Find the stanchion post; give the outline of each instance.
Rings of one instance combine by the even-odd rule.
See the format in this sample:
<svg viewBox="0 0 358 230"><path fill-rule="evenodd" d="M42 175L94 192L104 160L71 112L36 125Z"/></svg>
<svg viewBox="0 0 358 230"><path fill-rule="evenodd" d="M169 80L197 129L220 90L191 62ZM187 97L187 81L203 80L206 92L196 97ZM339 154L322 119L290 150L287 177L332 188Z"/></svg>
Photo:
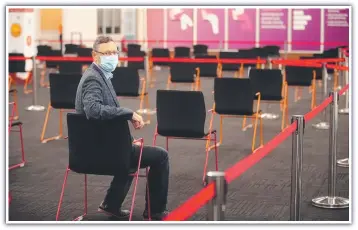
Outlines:
<svg viewBox="0 0 358 230"><path fill-rule="evenodd" d="M345 108L344 108L340 110L339 111L340 114L345 114L345 115L349 114L349 89L345 92L344 97L345 95ZM345 79L345 84L348 84L349 82L349 73L348 71L344 71ZM345 57L345 66L348 66L348 57Z"/></svg>
<svg viewBox="0 0 358 230"><path fill-rule="evenodd" d="M207 213L208 213L207 217L208 221L221 221L225 220L226 199L227 191L227 182L225 178L225 172L213 171L207 173L206 181L208 185L212 182L213 182L215 186L215 193L213 198L210 202L209 200L207 207L208 207Z"/></svg>
<svg viewBox="0 0 358 230"><path fill-rule="evenodd" d="M291 178L291 189L290 212L290 221L300 221L300 209L302 189L302 169L303 147L303 136L304 132L305 124L304 116L300 115L293 115L292 118L291 123L297 122L297 127L295 131L292 136L292 155Z"/></svg>
<svg viewBox="0 0 358 230"><path fill-rule="evenodd" d="M37 80L36 57L37 56L33 55L32 60L33 64L32 75L33 81L32 85L33 91L33 104L25 108L28 111L44 111L45 109L45 107L37 104Z"/></svg>
<svg viewBox="0 0 358 230"><path fill-rule="evenodd" d="M326 65L325 63L321 63L323 64L322 73L323 85L323 89L321 97L322 97L322 101L326 98L327 94L328 82L327 83L328 77ZM314 128L324 130L328 130L329 128L329 123L327 122L327 118L326 107L323 111L323 121L320 122L316 124L311 125L314 127Z"/></svg>
<svg viewBox="0 0 358 230"><path fill-rule="evenodd" d="M336 166L337 143L338 117L338 92L336 91L329 94L333 96L333 100L330 106L330 121L329 144L329 160L328 183L328 195L326 196L319 197L312 199L312 204L317 207L330 209L337 208L349 208L349 200L346 198L336 196L336 172L337 164Z"/></svg>

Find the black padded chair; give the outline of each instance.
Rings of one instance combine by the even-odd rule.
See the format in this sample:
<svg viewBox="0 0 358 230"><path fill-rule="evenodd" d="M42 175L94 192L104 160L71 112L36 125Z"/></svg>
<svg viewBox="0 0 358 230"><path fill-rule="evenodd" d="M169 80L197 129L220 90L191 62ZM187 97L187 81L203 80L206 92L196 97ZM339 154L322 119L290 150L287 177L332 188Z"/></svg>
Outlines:
<svg viewBox="0 0 358 230"><path fill-rule="evenodd" d="M113 73L113 77L111 80L113 86L116 94L119 97L124 97L135 98L140 99L139 109L136 111L141 114L147 114L147 119L146 123L150 125L149 97L146 86L146 80L144 77L140 77L137 70L133 68L127 67L117 67Z"/></svg>
<svg viewBox="0 0 358 230"><path fill-rule="evenodd" d="M33 91L28 89L28 84L30 84L32 79L32 71L28 72L25 69L25 60L9 60L9 89L11 89L11 86L16 84L16 74L19 73L23 73L27 72L27 76L24 85L24 93L27 94L31 93ZM24 54L22 53L9 53L9 58L14 57L24 58Z"/></svg>
<svg viewBox="0 0 358 230"><path fill-rule="evenodd" d="M40 76L40 85L43 87L48 87L50 83L46 82L45 81L45 77L48 76L49 73L53 73L57 71L58 71L60 63L62 63L59 61L45 61L45 68L41 71ZM61 57L63 56L61 50L52 50L45 56L54 57Z"/></svg>
<svg viewBox="0 0 358 230"><path fill-rule="evenodd" d="M249 76L252 86L254 94L260 92L261 96L261 103L280 103L282 111L282 116L281 129L285 129L285 123L288 118L288 107L287 103L288 99L287 91L287 84L284 79L282 75L281 70L277 69L251 69ZM255 96L255 100L259 100L258 96Z"/></svg>
<svg viewBox="0 0 358 230"><path fill-rule="evenodd" d="M198 55L208 55L208 45L202 44L196 44L198 45L194 45L193 48L193 53L195 57Z"/></svg>
<svg viewBox="0 0 358 230"><path fill-rule="evenodd" d="M25 154L23 140L22 126L22 122L20 121L15 121L15 111L17 111L17 104L14 102L10 102L8 106L13 107L8 111L12 111L10 112L9 121L9 125L8 129L9 133L9 137L11 132L19 132L20 143L21 147L21 159L20 163L14 164L10 166L9 165L9 170L16 169L14 168L24 167L25 163L26 163L25 158ZM19 127L16 129L14 129L14 127Z"/></svg>
<svg viewBox="0 0 358 230"><path fill-rule="evenodd" d="M203 54L205 55L197 55L196 54L195 59L206 59L217 60L217 62L215 63L204 63L200 62L196 63L195 62L196 68L199 68L201 77L221 77L222 75L221 65L217 59L218 58L214 55L207 55Z"/></svg>
<svg viewBox="0 0 358 230"><path fill-rule="evenodd" d="M81 45L75 44L65 44L65 54L77 54L77 50L80 46Z"/></svg>
<svg viewBox="0 0 358 230"><path fill-rule="evenodd" d="M238 76L241 65L240 63L222 63L222 70L225 71L233 71L235 72L235 76ZM219 55L219 59L236 59L240 58L239 53L237 52L232 52L220 51Z"/></svg>
<svg viewBox="0 0 358 230"><path fill-rule="evenodd" d="M127 45L128 55L129 55L134 52L134 53L138 53L136 52L141 51L141 45L132 43L130 43Z"/></svg>
<svg viewBox="0 0 358 230"><path fill-rule="evenodd" d="M139 70L143 70L145 69L144 60L142 61L127 61L127 66L134 69ZM128 57L131 58L131 57L138 58L144 58L145 56L145 52L141 51L142 50L133 49L130 53L128 49Z"/></svg>
<svg viewBox="0 0 358 230"><path fill-rule="evenodd" d="M81 74L60 74L52 73L49 75L50 91L50 100L46 114L40 140L42 143L46 143L49 141L56 140L60 139L63 135L63 124L62 120L63 118L62 113L66 110L75 110L75 102L77 90L78 85L82 76ZM45 138L45 135L49 118L50 112L52 108L60 110L59 121L59 134L56 136L48 138Z"/></svg>
<svg viewBox="0 0 358 230"><path fill-rule="evenodd" d="M154 135L153 146L156 145L157 134L166 138L166 149L169 150L168 141L170 138L175 139L187 139L206 140L206 156L203 174L203 182L205 185L205 177L208 165L209 151L214 148L215 150L215 166L218 171L218 160L216 140L216 130L213 130L211 122L208 132L205 131L206 110L205 105L204 96L201 91L186 91L164 90L158 90L156 99L157 115L157 126ZM213 145L211 145L211 141L215 141Z"/></svg>
<svg viewBox="0 0 358 230"><path fill-rule="evenodd" d="M186 47L178 46L179 47L174 47L174 57L177 58L190 58L191 54L190 56L190 47Z"/></svg>
<svg viewBox="0 0 358 230"><path fill-rule="evenodd" d="M279 49L280 51L280 47L279 46L270 45L266 46L262 47L262 48L267 55L267 56L271 58L275 58L280 56Z"/></svg>
<svg viewBox="0 0 358 230"><path fill-rule="evenodd" d="M216 113L220 115L220 129L219 133L220 137L219 145L221 145L223 140L223 117L243 117L245 122L246 117L254 119L254 128L252 142L252 151L255 151L257 124L260 119L260 147L263 146L263 131L261 114L260 107L260 94L258 91L256 94L258 98L257 100L256 111L253 110L254 105L255 95L253 91L250 79L228 78L216 78L214 82L214 98L213 113L216 114ZM244 126L244 121L242 129L244 132L250 126ZM214 116L212 116L211 123L213 122Z"/></svg>
<svg viewBox="0 0 358 230"><path fill-rule="evenodd" d="M285 79L288 85L288 87L297 87L295 88L302 87L308 87L310 92L312 92L311 101L311 110L315 108L316 106L316 72L315 67L310 67L292 66L286 65L285 68Z"/></svg>
<svg viewBox="0 0 358 230"><path fill-rule="evenodd" d="M109 120L88 120L85 115L72 113L67 114L69 157L69 164L66 170L56 216L56 221L60 220L59 219L62 201L69 172L71 171L85 175L85 187L84 214L74 219L77 221L82 220L87 214L87 174L118 176L125 176L129 175L135 177L134 189L129 220L132 219L138 181L139 177L147 177L148 173L148 167L145 175L139 175L142 152L141 151L137 168L133 169L130 168L130 157L132 149L132 141L128 121L119 117ZM150 211L149 187L147 187L148 210ZM143 138L135 141L141 144L141 150L143 149Z"/></svg>
<svg viewBox="0 0 358 230"><path fill-rule="evenodd" d="M165 48L153 48L152 51L151 55L151 59L154 58L170 58L170 54L169 49ZM159 62L150 60L151 66L150 66L152 71L153 66L168 66L171 64L168 62Z"/></svg>
<svg viewBox="0 0 358 230"><path fill-rule="evenodd" d="M77 49L78 58L79 57L91 58L92 59L92 53L93 49L91 48L87 48L81 47ZM93 61L91 60L92 61L85 61L81 62L83 66L83 70L84 70L90 65L91 65Z"/></svg>
<svg viewBox="0 0 358 230"><path fill-rule="evenodd" d="M178 84L185 83L191 83L191 90L200 90L200 72L199 68L195 68L195 63L186 63L183 62L179 63L171 63L170 68L170 72L168 78L167 84L167 88L169 91L171 84L176 83L180 83Z"/></svg>

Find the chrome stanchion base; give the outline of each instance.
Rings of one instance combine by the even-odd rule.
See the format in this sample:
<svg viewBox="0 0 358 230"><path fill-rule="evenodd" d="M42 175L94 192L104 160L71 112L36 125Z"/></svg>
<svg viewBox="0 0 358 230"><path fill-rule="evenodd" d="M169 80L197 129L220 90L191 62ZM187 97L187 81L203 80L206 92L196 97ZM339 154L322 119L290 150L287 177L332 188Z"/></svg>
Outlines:
<svg viewBox="0 0 358 230"><path fill-rule="evenodd" d="M156 110L146 109L138 109L137 112L139 114L147 114L151 115L156 114Z"/></svg>
<svg viewBox="0 0 358 230"><path fill-rule="evenodd" d="M262 119L271 120L275 120L279 118L280 116L278 114L268 113L263 113L262 115L261 113L261 117Z"/></svg>
<svg viewBox="0 0 358 230"><path fill-rule="evenodd" d="M32 105L25 108L27 111L44 111L45 109L45 107L40 105Z"/></svg>
<svg viewBox="0 0 358 230"><path fill-rule="evenodd" d="M312 205L321 208L333 209L344 208L348 208L349 206L349 200L346 198L340 197L334 196L336 197L322 196L324 197L320 197L312 199Z"/></svg>
<svg viewBox="0 0 358 230"><path fill-rule="evenodd" d="M341 109L339 110L339 114L349 114L349 108L343 108L345 109Z"/></svg>
<svg viewBox="0 0 358 230"><path fill-rule="evenodd" d="M337 165L341 167L349 167L349 158L347 158L343 159L337 160Z"/></svg>
<svg viewBox="0 0 358 230"><path fill-rule="evenodd" d="M314 128L324 130L328 130L329 128L329 123L327 122L320 122L316 124L311 125L314 127Z"/></svg>

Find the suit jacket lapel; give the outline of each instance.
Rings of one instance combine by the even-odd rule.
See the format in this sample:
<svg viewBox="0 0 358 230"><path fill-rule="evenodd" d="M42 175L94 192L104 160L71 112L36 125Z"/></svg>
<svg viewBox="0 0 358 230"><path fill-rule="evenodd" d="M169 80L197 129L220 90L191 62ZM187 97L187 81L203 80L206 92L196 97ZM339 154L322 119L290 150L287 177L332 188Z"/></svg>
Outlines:
<svg viewBox="0 0 358 230"><path fill-rule="evenodd" d="M98 67L94 64L90 65L98 72L103 79L106 84L108 89L110 92L112 96L112 98L117 106L119 107L119 103L115 92L112 85L110 86L108 82L109 81Z"/></svg>

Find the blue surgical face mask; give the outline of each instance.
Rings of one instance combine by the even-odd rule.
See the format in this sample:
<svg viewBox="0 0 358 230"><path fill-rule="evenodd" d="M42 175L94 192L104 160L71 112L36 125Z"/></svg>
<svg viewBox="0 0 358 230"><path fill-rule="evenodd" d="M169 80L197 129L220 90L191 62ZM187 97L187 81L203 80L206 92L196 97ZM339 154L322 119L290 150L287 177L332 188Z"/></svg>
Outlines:
<svg viewBox="0 0 358 230"><path fill-rule="evenodd" d="M111 55L109 56L100 56L100 66L104 71L109 72L113 72L116 68L118 64L118 55Z"/></svg>

